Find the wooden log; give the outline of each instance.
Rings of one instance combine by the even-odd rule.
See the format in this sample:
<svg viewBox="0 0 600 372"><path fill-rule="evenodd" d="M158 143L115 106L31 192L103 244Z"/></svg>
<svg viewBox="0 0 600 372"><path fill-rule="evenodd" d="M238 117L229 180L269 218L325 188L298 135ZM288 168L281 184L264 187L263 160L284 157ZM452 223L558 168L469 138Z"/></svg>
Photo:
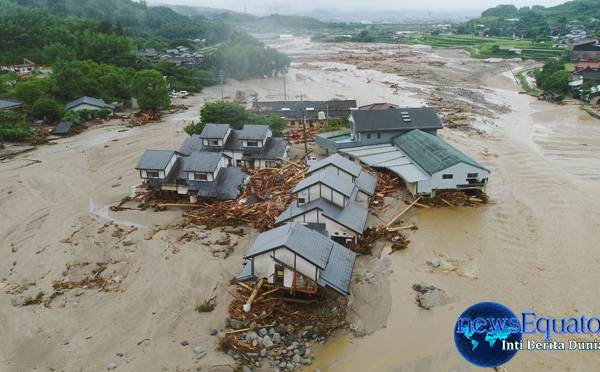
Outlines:
<svg viewBox="0 0 600 372"><path fill-rule="evenodd" d="M186 204L180 203L162 203L157 205L158 208L175 207L187 207L198 208L202 207L202 205L189 203L184 203Z"/></svg>
<svg viewBox="0 0 600 372"><path fill-rule="evenodd" d="M261 278L258 283L256 287L249 298L245 306L244 305L244 309L247 313L250 309L250 307L252 304L264 282L264 278ZM245 309L247 308L248 310Z"/></svg>
<svg viewBox="0 0 600 372"><path fill-rule="evenodd" d="M453 204L443 198L440 198L441 201L450 206L455 208L457 206Z"/></svg>
<svg viewBox="0 0 600 372"><path fill-rule="evenodd" d="M421 208L428 209L430 208L430 206L423 204L419 203L415 203L415 206L417 206Z"/></svg>
<svg viewBox="0 0 600 372"><path fill-rule="evenodd" d="M422 197L423 196L420 196L414 201L406 208L396 216L389 222L384 226L388 227L391 225L398 219L403 215L419 201Z"/></svg>
<svg viewBox="0 0 600 372"><path fill-rule="evenodd" d="M388 229L389 232L393 232L405 230L416 230L419 228L415 225L406 225L408 226L403 226L399 227L391 228Z"/></svg>
<svg viewBox="0 0 600 372"><path fill-rule="evenodd" d="M244 288L249 289L247 290L253 291L253 288L252 288L244 283L242 282L241 282L236 283L240 286L242 286Z"/></svg>

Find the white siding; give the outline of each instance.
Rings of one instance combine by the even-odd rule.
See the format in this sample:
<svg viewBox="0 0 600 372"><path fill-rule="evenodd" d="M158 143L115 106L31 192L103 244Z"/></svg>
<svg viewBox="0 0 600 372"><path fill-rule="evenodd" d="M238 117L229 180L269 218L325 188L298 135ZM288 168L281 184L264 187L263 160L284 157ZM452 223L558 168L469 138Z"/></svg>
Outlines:
<svg viewBox="0 0 600 372"><path fill-rule="evenodd" d="M359 190L354 201L357 204L362 205L368 207L370 198L367 194L360 190Z"/></svg>
<svg viewBox="0 0 600 372"><path fill-rule="evenodd" d="M242 141L242 147L245 148L262 148L263 146L264 141L262 140L250 140L250 142L256 142L257 144L257 146L248 146L248 140L244 139Z"/></svg>
<svg viewBox="0 0 600 372"><path fill-rule="evenodd" d="M283 285L286 287L291 288L292 286L294 274L294 271L291 270L286 267L284 267L284 281Z"/></svg>
<svg viewBox="0 0 600 372"><path fill-rule="evenodd" d="M312 172L309 176L316 174L319 174L327 170L328 171L338 175L341 177L354 183L356 178L351 175L351 174L340 168L339 168L332 164L329 164L329 165L314 172Z"/></svg>
<svg viewBox="0 0 600 372"><path fill-rule="evenodd" d="M489 172L465 163L460 163L434 174L431 179L431 187L433 190L438 189L455 188L459 185L467 184L467 173L478 173L478 179L488 178ZM443 174L452 174L452 179L444 179Z"/></svg>
<svg viewBox="0 0 600 372"><path fill-rule="evenodd" d="M165 169L164 174L168 175L175 164L177 160L177 154L174 153L171 158ZM165 178L165 176L161 176L161 178Z"/></svg>
<svg viewBox="0 0 600 372"><path fill-rule="evenodd" d="M294 269L305 277L310 279L316 281L318 278L316 274L316 266L286 248L279 248L273 252L276 259L289 267ZM287 286L291 285L291 281L290 284L284 284Z"/></svg>
<svg viewBox="0 0 600 372"><path fill-rule="evenodd" d="M320 213L319 219L320 223L325 223L329 239L334 236L345 237L350 238L355 241L358 235L353 231L340 224L335 221L330 219L325 216L319 211Z"/></svg>
<svg viewBox="0 0 600 372"><path fill-rule="evenodd" d="M274 253L271 251L262 254L253 258L253 273L256 277L261 278L267 278L268 283L273 283L273 281L275 270L275 265L273 259L269 256Z"/></svg>

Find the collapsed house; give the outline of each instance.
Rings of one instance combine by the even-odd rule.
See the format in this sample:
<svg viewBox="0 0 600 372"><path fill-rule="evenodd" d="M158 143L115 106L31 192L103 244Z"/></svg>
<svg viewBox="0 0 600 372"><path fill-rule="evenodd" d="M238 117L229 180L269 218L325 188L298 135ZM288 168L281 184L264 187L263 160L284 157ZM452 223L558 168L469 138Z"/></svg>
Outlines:
<svg viewBox="0 0 600 372"><path fill-rule="evenodd" d="M307 178L299 182L292 192L296 200L276 219L276 225L285 223L298 222L324 225L325 235L342 245L351 242L356 243L364 231L368 214L368 208L374 196L377 183L377 179L366 172L358 165L340 155L336 154L313 164L307 171Z"/></svg>
<svg viewBox="0 0 600 372"><path fill-rule="evenodd" d="M347 248L331 240L317 231L310 229L297 221L262 233L256 239L244 256L245 266L236 279L237 281L256 280L263 278L270 284L276 288L289 289L291 294L299 293L316 294L319 287L329 288L342 295L348 295L356 254Z"/></svg>
<svg viewBox="0 0 600 372"><path fill-rule="evenodd" d="M269 125L253 125L247 124L241 129L237 130L232 128L230 124L216 124L210 123L205 125L200 134L187 137L178 151L187 156L193 152L218 152L223 153L232 159L232 164L236 166L250 169L267 167L271 168L281 164L283 160L289 158L289 142L283 138L274 137Z"/></svg>
<svg viewBox="0 0 600 372"><path fill-rule="evenodd" d="M395 109L391 108L386 110L367 110L353 111L349 118L352 124L350 129L320 134L315 137L315 143L329 151L340 153L349 159L373 168L384 168L394 173L404 180L409 191L414 195L435 196L438 190L456 190L476 193L485 192L490 171L436 135L438 129L442 128L441 121L433 108Z"/></svg>
<svg viewBox="0 0 600 372"><path fill-rule="evenodd" d="M177 151L167 150L146 150L136 167L142 179L146 180L149 188L165 191L173 191L180 195L187 195L190 202L196 202L198 198L208 198L224 200L231 200L237 198L248 179L247 173L238 168L230 168L231 158L225 154L220 153L194 152L187 156Z"/></svg>

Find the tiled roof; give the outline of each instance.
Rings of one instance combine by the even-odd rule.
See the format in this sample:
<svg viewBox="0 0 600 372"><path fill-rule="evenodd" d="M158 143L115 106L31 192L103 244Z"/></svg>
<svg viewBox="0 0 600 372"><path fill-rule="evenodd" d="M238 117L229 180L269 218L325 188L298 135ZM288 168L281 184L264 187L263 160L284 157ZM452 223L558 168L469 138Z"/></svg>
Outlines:
<svg viewBox="0 0 600 372"><path fill-rule="evenodd" d="M137 165L136 165L135 169L158 170L164 170L167 166L173 155L176 151L168 150L146 150Z"/></svg>
<svg viewBox="0 0 600 372"><path fill-rule="evenodd" d="M351 114L357 132L369 131L373 131L423 129L442 129L442 124L435 110L429 106L424 108L405 108L381 110L354 110Z"/></svg>

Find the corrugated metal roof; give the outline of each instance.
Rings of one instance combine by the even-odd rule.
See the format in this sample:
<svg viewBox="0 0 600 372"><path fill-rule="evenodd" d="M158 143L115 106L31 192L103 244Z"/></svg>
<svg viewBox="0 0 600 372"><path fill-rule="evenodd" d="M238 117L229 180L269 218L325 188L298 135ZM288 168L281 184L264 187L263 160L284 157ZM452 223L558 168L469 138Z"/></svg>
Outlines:
<svg viewBox="0 0 600 372"><path fill-rule="evenodd" d="M292 194L296 193L300 191L318 183L321 183L331 188L348 197L351 195L354 187L354 184L350 181L345 179L338 175L331 172L326 171L309 177L305 179L300 181L293 190Z"/></svg>
<svg viewBox="0 0 600 372"><path fill-rule="evenodd" d="M199 136L202 138L211 139L215 139L224 138L230 128L230 124L219 124L209 123L204 126L202 131Z"/></svg>
<svg viewBox="0 0 600 372"><path fill-rule="evenodd" d="M339 154L335 154L330 156L315 163L308 169L307 174L312 174L312 173L329 165L333 165L338 168L356 177L360 174L362 170L361 166L353 162Z"/></svg>
<svg viewBox="0 0 600 372"><path fill-rule="evenodd" d="M169 162L175 151L169 150L146 150L138 163L134 169L160 170L164 170L167 166Z"/></svg>
<svg viewBox="0 0 600 372"><path fill-rule="evenodd" d="M413 161L395 146L391 145L375 145L373 146L365 146L357 148L339 150L343 153L360 159L360 161L372 167L379 167L386 168L401 176L407 182L416 182L431 178L416 166Z"/></svg>
<svg viewBox="0 0 600 372"><path fill-rule="evenodd" d="M423 170L428 174L431 175L462 162L489 172L487 169L442 139L435 135L419 130L414 130L395 137L391 141L408 156Z"/></svg>

